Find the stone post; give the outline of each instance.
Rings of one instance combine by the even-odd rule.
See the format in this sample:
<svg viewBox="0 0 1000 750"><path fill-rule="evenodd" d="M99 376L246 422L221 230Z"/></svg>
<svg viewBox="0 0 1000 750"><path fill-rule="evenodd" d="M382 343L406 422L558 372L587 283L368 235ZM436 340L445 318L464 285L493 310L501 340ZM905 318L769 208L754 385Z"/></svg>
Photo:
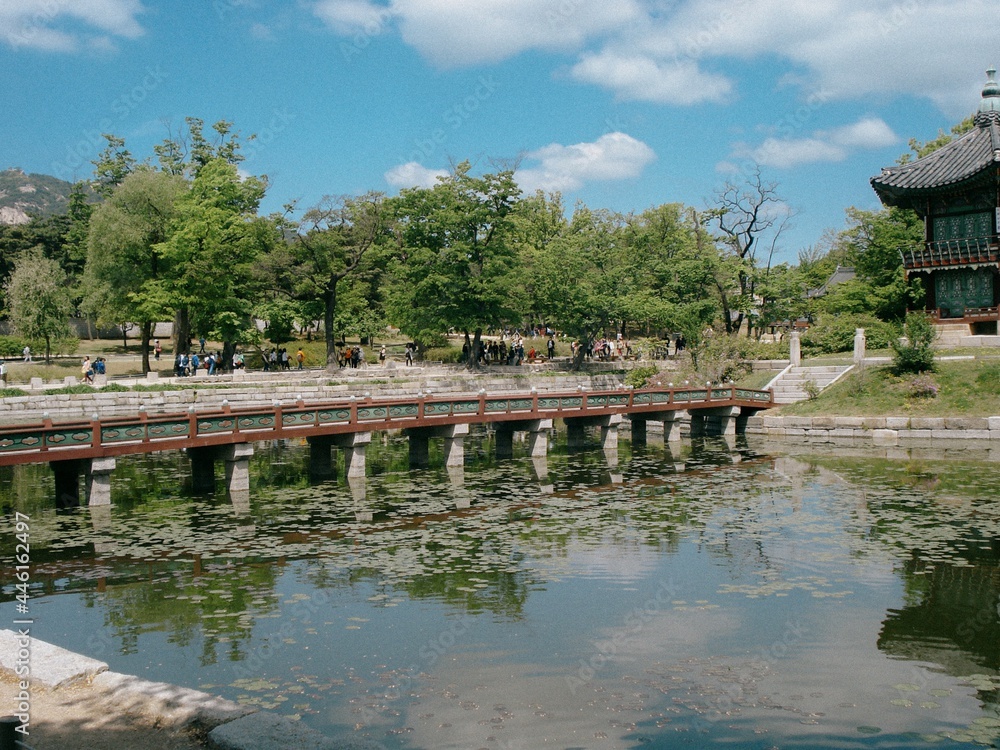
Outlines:
<svg viewBox="0 0 1000 750"><path fill-rule="evenodd" d="M801 362L801 333L797 330L793 330L790 335L790 355L789 353L790 363L794 368L800 366Z"/></svg>
<svg viewBox="0 0 1000 750"><path fill-rule="evenodd" d="M854 348L853 361L856 366L863 365L866 354L866 342L865 329L861 328L857 328L855 333L854 342Z"/></svg>
<svg viewBox="0 0 1000 750"><path fill-rule="evenodd" d="M216 447L204 447L188 448L188 454L191 462L192 474L192 488L195 493L213 493L215 489L215 478L214 474L216 453Z"/></svg>

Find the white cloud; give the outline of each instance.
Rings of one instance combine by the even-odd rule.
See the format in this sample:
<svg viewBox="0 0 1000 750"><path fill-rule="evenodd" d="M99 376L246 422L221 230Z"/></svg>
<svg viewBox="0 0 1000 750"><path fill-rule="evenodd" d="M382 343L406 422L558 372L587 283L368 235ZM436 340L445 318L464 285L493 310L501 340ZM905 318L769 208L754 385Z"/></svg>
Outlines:
<svg viewBox="0 0 1000 750"><path fill-rule="evenodd" d="M15 48L28 48L46 51L71 52L85 45L98 50L113 48L112 37L137 38L145 32L136 17L145 10L139 0L75 0L71 2L58 2L54 0L0 0L0 40Z"/></svg>
<svg viewBox="0 0 1000 750"><path fill-rule="evenodd" d="M804 138L768 138L758 146L752 147L742 144L734 148L734 156L748 158L760 165L783 169L794 167L804 163L844 161L854 150L884 147L898 143L900 139L881 118L868 117L851 124L828 130L819 130ZM719 171L730 171L731 162L723 162L716 166Z"/></svg>
<svg viewBox="0 0 1000 750"><path fill-rule="evenodd" d="M983 56L995 54L1000 5L990 0L796 0L475 0L312 0L314 12L339 34L393 30L428 60L443 67L497 62L533 49L569 55L573 79L611 89L619 98L682 105L721 100L735 92L736 64L781 61L794 68L796 84L843 100L872 95L906 95L928 97L950 115L965 115L974 106L982 81L982 68L997 61Z"/></svg>
<svg viewBox="0 0 1000 750"><path fill-rule="evenodd" d="M435 170L424 167L415 161L411 161L392 168L385 173L384 177L389 184L397 188L419 187L430 188L437 184L439 177L446 177L449 173L445 170Z"/></svg>
<svg viewBox="0 0 1000 750"><path fill-rule="evenodd" d="M315 14L335 31L340 34L349 35L360 33L375 35L380 34L391 14L390 8L378 5L368 0L318 0L313 9Z"/></svg>
<svg viewBox="0 0 1000 750"><path fill-rule="evenodd" d="M530 50L575 52L591 39L620 30L624 25L645 19L641 0L618 0L610 4L604 0L564 0L558 3L546 0L391 0L386 4L369 0L318 0L313 7L316 14L340 34L348 34L373 28L381 29L389 18L395 23L403 40L436 65L446 67L496 62Z"/></svg>
<svg viewBox="0 0 1000 750"><path fill-rule="evenodd" d="M598 54L585 54L570 72L577 80L598 85L613 91L622 99L650 101L660 103L688 105L704 101L721 101L732 92L732 82L724 76L708 74L700 70L694 62L682 60L675 62L659 61L646 56L605 51Z"/></svg>
<svg viewBox="0 0 1000 750"><path fill-rule="evenodd" d="M644 168L657 157L648 145L621 132L616 132L602 136L594 142L573 144L568 146L554 143L527 154L525 159L540 162L538 166L516 170L515 179L524 191L531 192L536 190L553 191L579 190L586 182L628 179L640 175Z"/></svg>

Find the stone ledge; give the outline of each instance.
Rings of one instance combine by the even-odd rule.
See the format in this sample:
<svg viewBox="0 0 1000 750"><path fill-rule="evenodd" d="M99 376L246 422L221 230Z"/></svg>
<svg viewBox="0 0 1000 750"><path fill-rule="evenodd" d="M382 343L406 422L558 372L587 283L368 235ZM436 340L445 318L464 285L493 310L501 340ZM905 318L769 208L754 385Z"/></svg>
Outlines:
<svg viewBox="0 0 1000 750"><path fill-rule="evenodd" d="M83 682L90 682L100 673L108 670L108 664L72 652L52 644L29 637L31 680L52 689ZM22 637L10 630L0 630L0 668L16 673L17 655Z"/></svg>
<svg viewBox="0 0 1000 750"><path fill-rule="evenodd" d="M193 724L209 729L253 713L255 709L204 692L166 683L147 681L135 676L112 672L104 672L93 678L93 685L114 693L124 709L128 709L128 703L133 702L141 703L144 708L149 709L170 722L183 725Z"/></svg>

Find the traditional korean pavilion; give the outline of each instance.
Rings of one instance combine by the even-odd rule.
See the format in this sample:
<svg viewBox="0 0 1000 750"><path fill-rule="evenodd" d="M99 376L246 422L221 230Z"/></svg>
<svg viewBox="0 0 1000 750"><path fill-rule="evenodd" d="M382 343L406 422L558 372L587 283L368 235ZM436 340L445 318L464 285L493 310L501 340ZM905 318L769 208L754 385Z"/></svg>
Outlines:
<svg viewBox="0 0 1000 750"><path fill-rule="evenodd" d="M903 165L884 168L870 183L884 205L913 209L925 221L925 243L921 249L902 251L905 271L908 278L916 275L924 279L927 311L940 323L967 324L972 335L996 335L1000 297L1000 249L997 236L1000 229L1000 86L991 67L974 122L974 128L927 156Z"/></svg>

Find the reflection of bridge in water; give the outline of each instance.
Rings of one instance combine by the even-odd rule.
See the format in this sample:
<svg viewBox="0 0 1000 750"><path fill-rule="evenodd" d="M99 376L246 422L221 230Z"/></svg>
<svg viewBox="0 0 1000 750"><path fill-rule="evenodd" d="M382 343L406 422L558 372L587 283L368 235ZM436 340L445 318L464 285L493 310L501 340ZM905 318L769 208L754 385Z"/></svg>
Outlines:
<svg viewBox="0 0 1000 750"><path fill-rule="evenodd" d="M89 505L109 505L111 478L117 456L185 449L191 458L193 487L204 492L215 487L215 462L225 462L227 490L238 493L249 490L249 464L253 442L305 437L310 444L310 473L318 477L334 475L333 447L344 453L345 473L349 478L365 475L365 450L375 431L402 430L409 440L410 463L417 468L428 464L428 440L442 437L446 466L461 466L464 462L464 439L471 423L493 425L497 457L511 457L514 432L526 433L529 456L538 457L548 454L548 434L557 418L565 421L569 448L583 447L587 428L599 428L602 448L616 448L619 428L626 416L630 419L633 444L645 443L647 422L662 422L665 441L680 440L680 420L690 420L690 435L732 435L744 431L748 417L774 404L772 392L727 386L709 386L698 388L658 388L637 390L542 392L489 396L484 391L470 395L374 399L369 397L331 402L282 404L234 410L224 401L221 409L157 415L140 414L102 419L96 413L90 421L44 422L0 428L0 466L48 462L55 473L57 502L62 506L79 505L81 474Z"/></svg>

